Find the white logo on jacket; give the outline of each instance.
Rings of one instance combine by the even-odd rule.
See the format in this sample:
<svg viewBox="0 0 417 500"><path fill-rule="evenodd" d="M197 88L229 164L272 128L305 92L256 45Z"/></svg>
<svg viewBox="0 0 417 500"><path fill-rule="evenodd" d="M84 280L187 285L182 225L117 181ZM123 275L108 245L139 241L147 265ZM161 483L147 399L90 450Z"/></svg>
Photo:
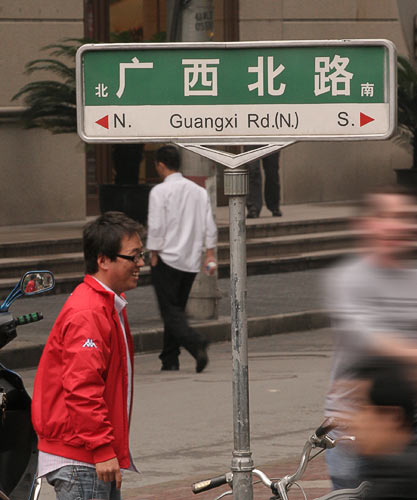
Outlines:
<svg viewBox="0 0 417 500"><path fill-rule="evenodd" d="M93 347L97 349L97 347L95 343L92 339L87 339L83 346L82 346L83 348L88 347L93 348Z"/></svg>

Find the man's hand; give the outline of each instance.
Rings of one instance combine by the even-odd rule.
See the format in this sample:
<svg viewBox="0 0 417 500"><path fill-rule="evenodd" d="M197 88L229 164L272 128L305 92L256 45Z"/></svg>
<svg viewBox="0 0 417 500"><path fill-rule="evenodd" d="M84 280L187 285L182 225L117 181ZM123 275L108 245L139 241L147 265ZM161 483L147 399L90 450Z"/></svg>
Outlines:
<svg viewBox="0 0 417 500"><path fill-rule="evenodd" d="M116 481L116 488L119 489L121 488L122 478L119 464L118 459L116 457L104 462L96 463L96 472L99 480L101 480L105 482L109 482Z"/></svg>
<svg viewBox="0 0 417 500"><path fill-rule="evenodd" d="M205 259L204 262L203 267L205 274L209 275L210 276L214 275L216 268L217 268L217 264L215 256L214 249L208 249L206 253Z"/></svg>
<svg viewBox="0 0 417 500"><path fill-rule="evenodd" d="M157 265L158 261L158 252L154 251L152 251L151 254L151 267L155 267Z"/></svg>

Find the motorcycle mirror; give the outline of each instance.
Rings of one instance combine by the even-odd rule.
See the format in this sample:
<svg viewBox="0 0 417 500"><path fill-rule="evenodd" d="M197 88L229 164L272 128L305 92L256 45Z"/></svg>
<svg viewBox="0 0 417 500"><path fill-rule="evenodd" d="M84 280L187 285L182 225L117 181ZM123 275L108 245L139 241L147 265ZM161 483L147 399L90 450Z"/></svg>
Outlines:
<svg viewBox="0 0 417 500"><path fill-rule="evenodd" d="M42 293L53 289L55 285L55 281L52 272L48 271L28 271L22 278L20 282L20 291L25 295L32 295Z"/></svg>

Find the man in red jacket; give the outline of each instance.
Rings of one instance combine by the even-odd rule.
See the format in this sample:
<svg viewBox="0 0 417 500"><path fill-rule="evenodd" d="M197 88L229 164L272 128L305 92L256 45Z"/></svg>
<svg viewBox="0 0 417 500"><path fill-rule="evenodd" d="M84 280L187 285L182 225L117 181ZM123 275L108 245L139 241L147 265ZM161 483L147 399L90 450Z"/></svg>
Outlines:
<svg viewBox="0 0 417 500"><path fill-rule="evenodd" d="M86 275L82 284L78 285L64 305L52 329L42 355L35 379L32 408L32 420L38 437L39 459L39 476L44 477L54 486L58 500L93 500L120 500L121 469L136 470L129 454L129 427L133 390L133 345L125 310L126 302L123 292L137 287L140 268L144 265L142 243L138 233L138 224L120 212L108 212L86 226L83 233L83 241Z"/></svg>

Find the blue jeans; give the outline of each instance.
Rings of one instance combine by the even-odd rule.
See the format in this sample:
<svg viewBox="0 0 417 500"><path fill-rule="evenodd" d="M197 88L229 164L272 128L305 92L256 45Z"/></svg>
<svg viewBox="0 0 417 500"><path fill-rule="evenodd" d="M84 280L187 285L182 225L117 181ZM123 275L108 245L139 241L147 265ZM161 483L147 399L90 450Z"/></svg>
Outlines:
<svg viewBox="0 0 417 500"><path fill-rule="evenodd" d="M361 459L348 448L340 444L334 448L326 450L325 455L328 471L334 490L349 488L355 488L360 485L361 481L359 476Z"/></svg>
<svg viewBox="0 0 417 500"><path fill-rule="evenodd" d="M95 468L84 466L73 466L72 465L62 467L46 475L47 482L54 487L57 500L121 500L120 490L116 489L115 482L105 482L98 479Z"/></svg>

